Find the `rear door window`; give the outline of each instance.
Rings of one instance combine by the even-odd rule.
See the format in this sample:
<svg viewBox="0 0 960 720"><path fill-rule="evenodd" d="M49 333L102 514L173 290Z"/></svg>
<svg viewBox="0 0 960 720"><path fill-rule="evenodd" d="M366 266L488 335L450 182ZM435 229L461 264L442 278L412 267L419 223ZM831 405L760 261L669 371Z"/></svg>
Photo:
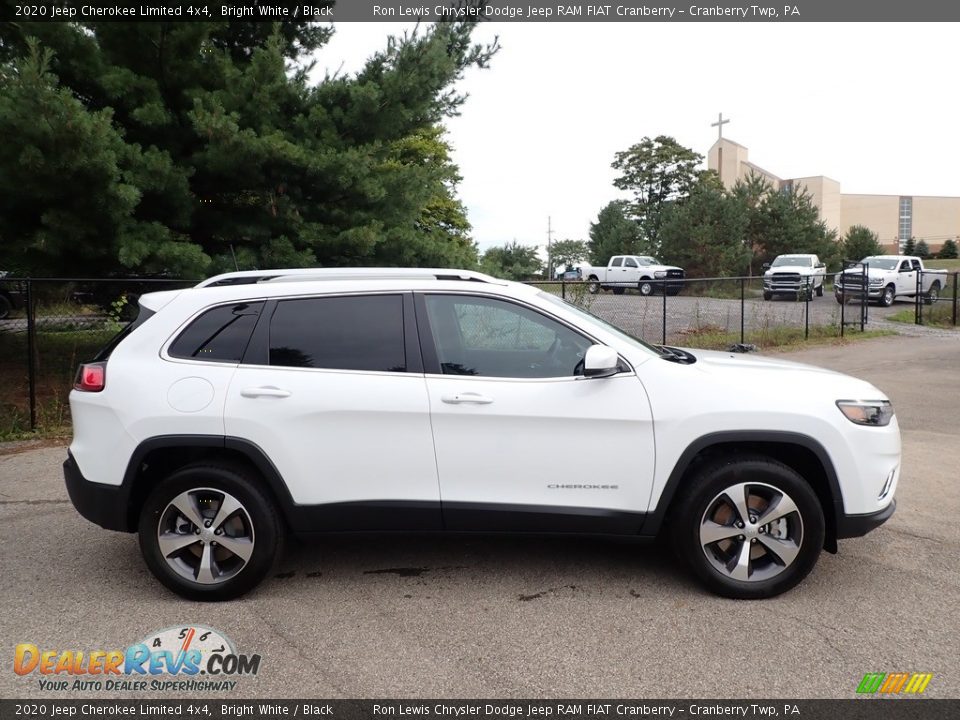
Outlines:
<svg viewBox="0 0 960 720"><path fill-rule="evenodd" d="M279 302L270 322L269 345L269 364L275 366L372 371L405 372L407 364L404 343L403 295L369 295L285 300Z"/></svg>

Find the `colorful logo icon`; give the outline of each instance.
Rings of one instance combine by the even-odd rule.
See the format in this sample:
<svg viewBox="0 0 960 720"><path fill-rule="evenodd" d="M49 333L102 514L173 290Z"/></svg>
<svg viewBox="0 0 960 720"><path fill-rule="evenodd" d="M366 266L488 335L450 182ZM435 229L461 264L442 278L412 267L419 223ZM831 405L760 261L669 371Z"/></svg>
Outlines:
<svg viewBox="0 0 960 720"><path fill-rule="evenodd" d="M933 673L915 673L902 672L898 673L866 673L855 691L860 694L922 694L925 690L933 677Z"/></svg>

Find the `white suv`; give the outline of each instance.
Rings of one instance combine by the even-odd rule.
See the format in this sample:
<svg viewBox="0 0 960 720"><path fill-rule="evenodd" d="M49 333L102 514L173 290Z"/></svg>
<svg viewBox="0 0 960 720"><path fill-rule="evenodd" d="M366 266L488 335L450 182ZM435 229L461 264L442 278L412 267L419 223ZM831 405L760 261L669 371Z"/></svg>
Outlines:
<svg viewBox="0 0 960 720"><path fill-rule="evenodd" d="M231 599L256 586L272 567L287 531L299 536L340 531L494 531L607 534L649 539L666 532L699 579L717 594L741 598L769 597L793 587L812 569L822 548L836 552L836 539L862 535L892 516L901 456L898 424L886 396L868 383L840 374L779 360L650 346L539 289L470 272L422 270L292 270L227 274L190 289L143 295L140 316L92 362L81 366L70 400L75 434L64 469L70 499L83 516L108 529L138 533L145 562L163 584L187 598ZM547 462L559 447L590 447L588 475L580 463Z"/></svg>

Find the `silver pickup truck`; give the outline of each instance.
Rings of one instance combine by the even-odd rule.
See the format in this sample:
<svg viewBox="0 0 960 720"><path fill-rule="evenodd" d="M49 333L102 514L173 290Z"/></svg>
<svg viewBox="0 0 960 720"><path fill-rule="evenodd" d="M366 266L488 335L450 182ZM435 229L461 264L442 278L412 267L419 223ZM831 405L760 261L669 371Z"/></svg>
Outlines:
<svg viewBox="0 0 960 720"><path fill-rule="evenodd" d="M849 268L836 276L835 289L835 297L838 303L851 300L860 300L865 293L868 299L889 308L897 297L915 298L918 292L918 275L919 277L919 291L925 303L929 304L938 301L941 290L946 286L947 271L924 268L921 258L913 256L883 255L864 258L858 267ZM864 288L864 274L862 266L867 266L866 285Z"/></svg>

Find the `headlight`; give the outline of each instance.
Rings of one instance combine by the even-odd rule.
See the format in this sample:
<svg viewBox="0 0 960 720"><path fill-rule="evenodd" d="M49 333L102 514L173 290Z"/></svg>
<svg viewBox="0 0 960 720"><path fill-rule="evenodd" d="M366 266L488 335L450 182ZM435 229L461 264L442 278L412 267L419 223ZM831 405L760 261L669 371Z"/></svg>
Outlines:
<svg viewBox="0 0 960 720"><path fill-rule="evenodd" d="M883 283L883 279L881 278L870 278L869 282L871 286L872 285L882 285Z"/></svg>
<svg viewBox="0 0 960 720"><path fill-rule="evenodd" d="M869 401L839 400L836 403L841 412L852 422L860 425L873 426L887 426L894 415L894 411L890 402L886 400Z"/></svg>
<svg viewBox="0 0 960 720"><path fill-rule="evenodd" d="M655 278L663 278L667 276L667 272L665 271L655 271L654 276L655 274Z"/></svg>

